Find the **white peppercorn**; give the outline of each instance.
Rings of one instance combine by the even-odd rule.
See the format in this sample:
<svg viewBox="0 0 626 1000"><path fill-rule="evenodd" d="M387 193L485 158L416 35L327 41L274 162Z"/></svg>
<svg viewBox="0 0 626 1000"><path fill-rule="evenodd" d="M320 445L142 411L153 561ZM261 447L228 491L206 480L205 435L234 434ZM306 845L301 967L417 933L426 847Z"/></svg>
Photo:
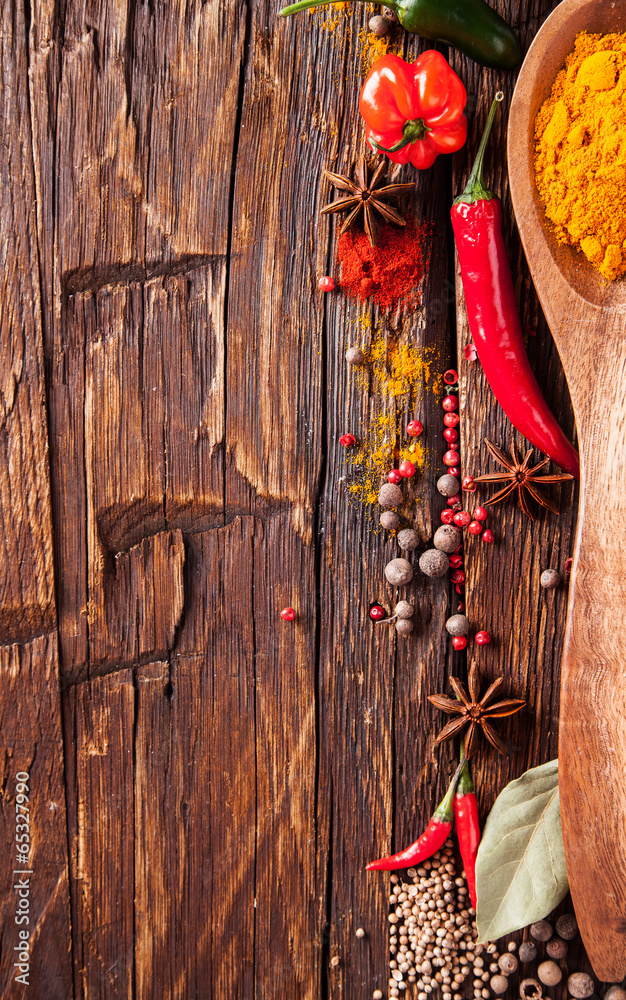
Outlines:
<svg viewBox="0 0 626 1000"><path fill-rule="evenodd" d="M548 569L543 571L540 578L540 584L545 589L554 589L558 587L561 581L561 577L558 571L554 569Z"/></svg>
<svg viewBox="0 0 626 1000"><path fill-rule="evenodd" d="M462 614L455 614L446 621L445 626L448 633L454 636L464 636L469 633L470 625L468 618Z"/></svg>
<svg viewBox="0 0 626 1000"><path fill-rule="evenodd" d="M438 578L444 575L447 571L449 567L449 561L447 555L441 551L433 548L425 551L421 556L419 560L419 566L421 571L427 576L433 578Z"/></svg>
<svg viewBox="0 0 626 1000"><path fill-rule="evenodd" d="M581 972L576 972L569 976L567 983L569 994L577 1000L584 1000L592 995L594 991L594 981L587 973Z"/></svg>
<svg viewBox="0 0 626 1000"><path fill-rule="evenodd" d="M576 918L573 913L567 913L560 916L556 922L556 930L558 935L565 940L573 940L576 936L578 932L578 926Z"/></svg>
<svg viewBox="0 0 626 1000"><path fill-rule="evenodd" d="M537 976L542 983L547 986L555 986L562 980L562 971L554 961L548 960L539 964L537 971Z"/></svg>
<svg viewBox="0 0 626 1000"><path fill-rule="evenodd" d="M507 948L509 952L513 952L517 950L517 944L515 941L512 941L508 942Z"/></svg>
<svg viewBox="0 0 626 1000"><path fill-rule="evenodd" d="M537 948L533 941L524 941L519 948L519 958L521 962L526 963L534 961L537 955Z"/></svg>
<svg viewBox="0 0 626 1000"><path fill-rule="evenodd" d="M553 929L551 924L545 920L541 920L531 925L530 932L531 936L537 940L546 942L553 936Z"/></svg>
<svg viewBox="0 0 626 1000"><path fill-rule="evenodd" d="M405 558L397 558L390 561L385 568L385 576L388 582L395 586L402 586L407 584L413 579L413 569L410 563Z"/></svg>
<svg viewBox="0 0 626 1000"><path fill-rule="evenodd" d="M508 981L505 975L494 975L490 981L490 986L493 992L497 994L501 994L505 993L508 987Z"/></svg>
<svg viewBox="0 0 626 1000"><path fill-rule="evenodd" d="M397 540L398 544L402 550L411 551L418 547L420 540L418 532L411 528L405 528L400 531L397 536Z"/></svg>
<svg viewBox="0 0 626 1000"><path fill-rule="evenodd" d="M453 525L441 525L436 531L433 538L433 544L435 548L447 553L453 553L461 542L462 538L461 532Z"/></svg>
<svg viewBox="0 0 626 1000"><path fill-rule="evenodd" d="M365 937L365 932L363 928L360 927L356 929L356 937L360 939L364 937Z"/></svg>
<svg viewBox="0 0 626 1000"><path fill-rule="evenodd" d="M397 528L400 523L400 517L395 511L385 511L381 514L379 522L382 527L387 530L393 530Z"/></svg>
<svg viewBox="0 0 626 1000"><path fill-rule="evenodd" d="M379 505L385 508L396 508L402 501L403 496L402 491L398 485L391 483L386 483L381 486L378 496L378 501Z"/></svg>

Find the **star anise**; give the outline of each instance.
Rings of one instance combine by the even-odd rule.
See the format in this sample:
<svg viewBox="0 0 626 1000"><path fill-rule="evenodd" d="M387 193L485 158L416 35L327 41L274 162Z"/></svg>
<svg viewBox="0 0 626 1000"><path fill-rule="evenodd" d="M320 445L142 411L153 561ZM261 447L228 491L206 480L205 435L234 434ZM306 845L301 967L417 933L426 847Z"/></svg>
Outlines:
<svg viewBox="0 0 626 1000"><path fill-rule="evenodd" d="M447 724L437 737L437 744L447 740L467 729L464 748L466 756L469 760L476 748L478 734L481 729L488 741L503 754L507 754L506 747L491 725L489 720L507 716L515 713L523 708L525 704L524 700L509 699L493 703L493 699L503 683L503 677L495 679L481 699L478 681L478 671L475 664L471 665L468 678L468 691L460 680L451 676L450 683L459 701L443 695L428 696L428 700L436 707L449 714L458 716Z"/></svg>
<svg viewBox="0 0 626 1000"><path fill-rule="evenodd" d="M519 506L532 521L533 516L528 506L525 491L532 496L537 503L558 515L559 511L555 505L538 492L538 487L574 479L572 475L565 473L546 475L537 475L551 460L546 458L531 468L530 461L533 449L528 450L522 462L513 443L511 449L511 459L491 442L485 439L485 443L490 453L506 471L482 475L474 478L474 483L505 483L506 485L488 500L485 505L492 505L518 491Z"/></svg>
<svg viewBox="0 0 626 1000"><path fill-rule="evenodd" d="M349 194L321 208L321 214L325 214L345 211L349 213L343 223L339 233L343 233L352 227L362 212L364 229L372 246L376 245L379 228L379 215L384 220L403 227L407 223L398 212L389 206L386 202L414 189L415 184L393 184L380 186L384 178L386 166L384 159L375 169L370 178L370 169L364 156L355 166L353 180L346 176L326 170L322 174L338 189Z"/></svg>

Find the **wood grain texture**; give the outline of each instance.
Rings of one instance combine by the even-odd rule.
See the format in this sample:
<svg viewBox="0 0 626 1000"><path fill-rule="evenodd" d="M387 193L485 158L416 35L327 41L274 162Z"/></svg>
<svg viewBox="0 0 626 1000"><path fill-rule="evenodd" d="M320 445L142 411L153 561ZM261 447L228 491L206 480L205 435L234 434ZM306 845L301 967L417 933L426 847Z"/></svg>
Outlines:
<svg viewBox="0 0 626 1000"><path fill-rule="evenodd" d="M129 998L133 996L134 954L134 836L135 818L133 742L133 729L135 718L135 689L131 670L121 670L109 679L97 678L92 682L71 688L64 697L64 720L67 739L68 816L72 894L72 925L74 972L74 996L89 997Z"/></svg>
<svg viewBox="0 0 626 1000"><path fill-rule="evenodd" d="M54 593L46 421L42 363L40 294L33 161L27 79L27 55L23 6L19 3L14 11L7 5L2 10L0 53L2 81L2 130L7 139L0 152L0 172L3 194L0 204L0 262L3 278L0 288L0 645L23 642L51 631L55 625Z"/></svg>
<svg viewBox="0 0 626 1000"><path fill-rule="evenodd" d="M3 998L29 992L65 1000L71 994L71 951L65 790L55 606L53 552L42 342L42 325L31 114L28 84L27 10L19 3L4 6L0 15L0 72L2 79L2 125L4 139L0 153L1 196L0 201L0 437L0 755L2 770L1 838L3 863L0 875L0 991ZM22 951L26 931L28 948Z"/></svg>
<svg viewBox="0 0 626 1000"><path fill-rule="evenodd" d="M0 873L0 921L3 945L0 966L0 996L6 998L31 994L64 1000L71 996L71 952L63 746L60 719L57 640L54 634L25 644L0 647L0 751L1 783L0 836L3 847L3 863ZM29 931L29 958L25 969L14 966L19 962L20 929ZM26 833L29 837L28 864L24 865L16 847L25 843ZM27 782L21 781L19 792L28 798L17 798L17 782L28 774ZM18 984L15 979L18 974L27 976L26 981Z"/></svg>
<svg viewBox="0 0 626 1000"><path fill-rule="evenodd" d="M581 459L581 509L576 544L562 673L559 743L559 779L565 848L571 890L587 952L597 976L603 980L621 980L626 974L626 837L623 820L626 804L622 778L626 764L626 685L621 648L613 624L614 606L624 598L623 561L615 532L623 517L623 504L614 487L626 467L620 384L626 365L623 335L626 318L626 297L622 283L607 284L580 253L558 246L546 223L533 180L534 171L527 138L549 86L580 30L612 31L626 28L626 4L607 6L567 0L546 23L535 40L516 87L509 126L509 156L512 191L520 223L520 231L533 278L565 367L578 424Z"/></svg>
<svg viewBox="0 0 626 1000"><path fill-rule="evenodd" d="M444 504L434 485L444 471L440 375L460 353L463 472L485 472L484 435L507 447L512 434L479 370L462 358L468 334L450 243L448 207L474 152L476 142L417 178L415 211L434 226L423 310L388 318L341 295L320 296L316 279L335 270L336 225L317 214L331 192L320 179L323 166L348 171L365 146L356 102L367 65L367 8L361 5L278 19L276 2L175 1L166 5L42 0L31 7L29 75L51 457L55 561L62 671L72 911L73 997L361 999L387 984L387 876L363 871L367 860L412 841L428 820L453 768L453 748L434 746L443 719L425 700L466 669L465 656L450 653L444 627L459 598L447 582L416 578L400 595L384 584L383 567L399 550L377 527L378 510L349 502L345 479L350 469L337 438L348 429L361 436L383 414L394 418L399 438L409 417L423 419L426 460L413 484L413 522L426 548ZM507 780L557 754L558 690L567 589L545 594L538 585L541 568L562 565L571 552L576 507L562 490L562 517L542 516L531 525L515 507L498 508L490 519L496 545L467 540L467 613L495 637L478 661L485 680L501 673L512 696L528 698L528 711L501 728L514 749L508 760L484 755L474 767L483 816ZM485 167L505 200L508 242L525 322L538 330L528 347L541 384L569 434L573 419L562 370L531 287L507 196L501 122ZM412 400L391 398L347 368L345 349L379 339L432 352L432 375L417 386ZM500 77L450 53L470 92L471 135L477 135ZM367 618L371 600L391 607L399 595L416 603L416 634L407 642ZM551 3L511 0L498 6L529 41ZM425 45L398 29L394 42L413 59ZM293 624L279 619L286 604L297 610Z"/></svg>

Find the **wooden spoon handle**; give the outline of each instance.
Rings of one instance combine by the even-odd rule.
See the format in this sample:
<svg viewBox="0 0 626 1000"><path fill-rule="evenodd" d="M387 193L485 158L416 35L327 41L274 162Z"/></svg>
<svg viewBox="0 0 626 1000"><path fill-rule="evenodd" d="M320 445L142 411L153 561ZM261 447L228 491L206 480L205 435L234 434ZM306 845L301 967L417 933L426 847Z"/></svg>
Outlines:
<svg viewBox="0 0 626 1000"><path fill-rule="evenodd" d="M589 398L585 413L575 404L581 441L582 471L577 544L573 567L562 674L559 741L559 784L566 860L573 902L585 946L596 975L603 981L618 982L626 975L626 628L622 620L626 607L626 475L626 439L619 343L604 339L603 347L595 340L595 347L613 358L613 364L595 383L595 402ZM585 364L595 365L590 352Z"/></svg>

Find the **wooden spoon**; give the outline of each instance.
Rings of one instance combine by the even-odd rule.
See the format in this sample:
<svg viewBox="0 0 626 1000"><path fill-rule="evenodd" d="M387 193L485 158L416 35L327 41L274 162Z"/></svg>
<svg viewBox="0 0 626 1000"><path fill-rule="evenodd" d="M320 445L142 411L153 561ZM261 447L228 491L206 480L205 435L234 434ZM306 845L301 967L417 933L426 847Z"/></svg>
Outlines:
<svg viewBox="0 0 626 1000"><path fill-rule="evenodd" d="M579 250L556 244L535 187L533 166L535 117L581 30L602 33L626 31L626 0L563 0L542 26L525 58L511 103L508 133L508 158L511 193L519 230L535 286L563 363L576 416L581 462L581 484L578 529L571 581L562 674L559 740L559 785L565 852L572 897L585 948L599 980L617 982L626 975L626 626L622 621L626 602L626 279L607 284Z"/></svg>

